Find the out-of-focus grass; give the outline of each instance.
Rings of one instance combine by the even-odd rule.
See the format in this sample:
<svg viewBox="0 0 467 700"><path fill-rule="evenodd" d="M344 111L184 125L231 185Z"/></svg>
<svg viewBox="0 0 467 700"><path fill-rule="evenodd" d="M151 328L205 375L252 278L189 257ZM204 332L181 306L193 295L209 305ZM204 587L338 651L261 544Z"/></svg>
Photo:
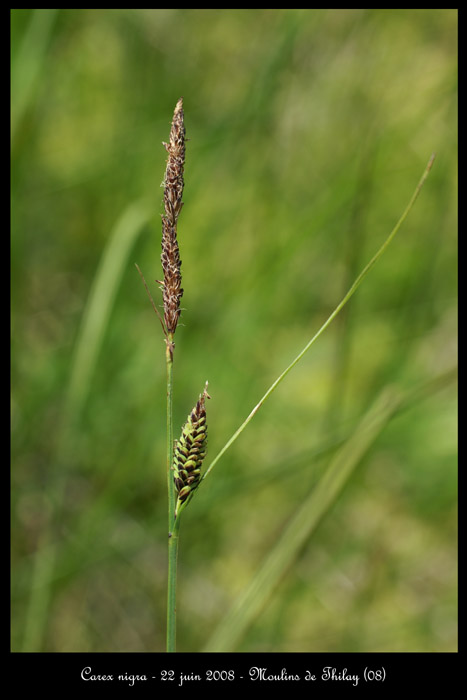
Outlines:
<svg viewBox="0 0 467 700"><path fill-rule="evenodd" d="M215 455L269 386L326 318L398 219L432 150L438 153L430 178L403 229L342 314L278 390L214 471L184 514L181 532L178 647L182 652L202 649L238 596L258 572L285 527L332 460L335 451L387 383L407 391L450 368L456 361L456 279L457 15L455 10L58 10L12 10L12 649L51 651L164 650L166 569L165 382L164 346L159 326L134 266L137 261L156 295L160 268L160 215L166 141L175 102L183 94L188 138L184 207L179 223L184 295L182 325L176 332L174 424L180 426L207 378L212 399L209 405L210 454ZM456 529L456 394L453 386L427 396L388 424L334 506L304 546L234 650L299 651L450 651L457 648ZM71 385L84 312L115 224L134 206L148 207L121 261L123 265L104 292L108 302L83 386ZM80 397L79 413L70 412L69 392Z"/></svg>

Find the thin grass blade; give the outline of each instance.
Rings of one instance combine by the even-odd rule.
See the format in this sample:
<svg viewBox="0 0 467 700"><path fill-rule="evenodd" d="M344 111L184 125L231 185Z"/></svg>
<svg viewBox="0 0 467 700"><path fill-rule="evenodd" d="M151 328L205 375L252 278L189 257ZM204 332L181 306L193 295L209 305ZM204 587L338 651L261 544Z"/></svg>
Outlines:
<svg viewBox="0 0 467 700"><path fill-rule="evenodd" d="M93 372L108 324L114 301L129 254L142 230L143 226L150 218L150 212L142 203L134 203L123 211L112 232L107 246L104 252L91 289L82 322L75 350L67 399L67 407L75 413L78 413L88 393Z"/></svg>
<svg viewBox="0 0 467 700"><path fill-rule="evenodd" d="M401 227L413 206L428 176L436 154L432 154L422 175L403 213L386 239L379 249L359 274L343 298L325 322L297 356L272 384L238 429L231 437L211 462L203 476L201 482L207 477L220 459L236 440L247 426L264 403L287 375L303 357L340 312L356 291L366 276L383 254Z"/></svg>
<svg viewBox="0 0 467 700"><path fill-rule="evenodd" d="M54 466L57 476L50 482L55 486L48 491L52 510L36 551L32 568L30 591L22 647L24 651L41 651L46 627L58 547L53 535L53 524L61 509L64 484L67 475L63 468L71 449L70 432L89 393L93 372L107 328L115 297L130 252L151 214L141 203L134 203L123 212L112 232L92 285L75 349L69 385L65 401L65 418L61 429Z"/></svg>

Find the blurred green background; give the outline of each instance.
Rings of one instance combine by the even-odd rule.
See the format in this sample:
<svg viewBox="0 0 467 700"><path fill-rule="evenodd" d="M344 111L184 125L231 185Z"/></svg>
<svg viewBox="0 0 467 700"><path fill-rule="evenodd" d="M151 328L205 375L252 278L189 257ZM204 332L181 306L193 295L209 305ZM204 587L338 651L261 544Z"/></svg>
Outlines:
<svg viewBox="0 0 467 700"><path fill-rule="evenodd" d="M387 423L312 536L308 538L230 651L453 651L457 649L457 485L456 384L443 375L456 365L457 321L457 11L452 9L398 10L129 10L28 10L12 9L12 233L11 238L12 368L12 650L17 651L163 651L165 647L167 500L165 474L165 360L162 333L133 263L138 262L158 302L164 149L175 104L183 95L188 139L183 211L178 222L184 293L182 323L176 334L174 414L175 434L209 379L209 463L272 383L318 329L400 217L433 150L438 157L407 223L342 313L277 390L209 476L183 516L179 562L178 650L201 651L277 542L287 523L318 483L335 453L387 385L403 392L429 387Z"/></svg>

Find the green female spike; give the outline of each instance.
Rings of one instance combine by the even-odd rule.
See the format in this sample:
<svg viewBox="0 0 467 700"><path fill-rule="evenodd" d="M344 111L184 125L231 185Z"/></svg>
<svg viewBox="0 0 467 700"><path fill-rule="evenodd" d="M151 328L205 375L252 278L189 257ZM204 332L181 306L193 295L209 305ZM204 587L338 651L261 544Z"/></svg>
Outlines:
<svg viewBox="0 0 467 700"><path fill-rule="evenodd" d="M207 391L207 381L204 390L197 403L188 417L174 451L173 469L174 473L174 483L178 495L175 512L176 519L181 509L188 503L199 484L201 476L201 465L206 454L207 442L207 429L205 403L205 399L210 397Z"/></svg>

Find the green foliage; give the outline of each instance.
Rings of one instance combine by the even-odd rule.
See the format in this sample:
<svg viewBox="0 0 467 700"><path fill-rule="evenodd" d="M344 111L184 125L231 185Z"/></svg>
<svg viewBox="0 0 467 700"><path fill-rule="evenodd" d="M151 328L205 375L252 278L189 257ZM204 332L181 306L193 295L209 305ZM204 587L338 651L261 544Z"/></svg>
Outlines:
<svg viewBox="0 0 467 700"><path fill-rule="evenodd" d="M12 53L12 649L27 651L162 651L165 647L167 500L165 457L165 342L134 265L139 265L159 305L162 187L166 155L164 147L176 101L183 95L187 136L184 202L178 224L184 295L177 335L174 374L174 429L176 435L201 381L210 380L209 461L239 426L270 385L318 329L397 222L433 150L437 155L433 170L403 228L346 308L275 392L199 490L183 516L178 589L178 651L199 651L224 627L223 620L240 593L260 576L283 532L325 476L382 390L390 383L403 392L427 385L456 363L457 161L457 11L452 9L394 10L147 10L16 10L11 11ZM384 426L337 500L299 546L231 650L246 651L451 651L457 648L456 394L452 383L420 396Z"/></svg>

